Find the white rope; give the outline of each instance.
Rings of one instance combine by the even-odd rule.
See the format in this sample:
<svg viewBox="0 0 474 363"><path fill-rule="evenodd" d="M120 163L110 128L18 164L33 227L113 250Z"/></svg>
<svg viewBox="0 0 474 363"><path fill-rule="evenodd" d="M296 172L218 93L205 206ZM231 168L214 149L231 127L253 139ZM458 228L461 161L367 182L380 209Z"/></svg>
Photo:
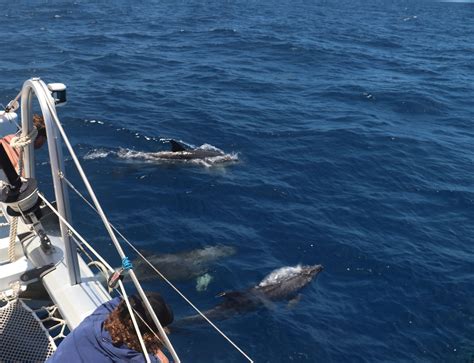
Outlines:
<svg viewBox="0 0 474 363"><path fill-rule="evenodd" d="M104 265L99 261L97 261L93 260L91 256L87 254L86 254L90 261L87 265L88 265L88 267L94 266L98 269L99 269L103 276L104 276L107 282L110 277L110 275L105 265ZM85 252L85 250L82 251Z"/></svg>
<svg viewBox="0 0 474 363"><path fill-rule="evenodd" d="M234 342L222 331L207 317L175 286L150 262L146 258L116 227L110 224L115 231L136 253L177 293L205 320L225 339L237 350L250 362L254 361ZM64 175L60 176L65 180L69 187L81 198L82 198L87 205L96 212L98 211L94 207L75 187Z"/></svg>
<svg viewBox="0 0 474 363"><path fill-rule="evenodd" d="M36 127L33 127L30 133L24 136L14 136L10 141L10 146L18 149L23 148L34 141L38 135L38 131Z"/></svg>
<svg viewBox="0 0 474 363"><path fill-rule="evenodd" d="M16 241L17 229L18 221L18 217L14 217L11 219L10 226L9 238L8 253L8 257L10 262L14 262L15 260Z"/></svg>

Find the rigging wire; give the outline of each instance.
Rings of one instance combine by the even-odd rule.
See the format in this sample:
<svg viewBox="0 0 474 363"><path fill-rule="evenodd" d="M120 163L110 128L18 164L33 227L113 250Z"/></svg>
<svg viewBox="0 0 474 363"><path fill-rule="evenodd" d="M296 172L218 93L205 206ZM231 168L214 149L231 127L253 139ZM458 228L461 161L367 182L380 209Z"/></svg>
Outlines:
<svg viewBox="0 0 474 363"><path fill-rule="evenodd" d="M120 288L120 289L123 295L123 299L125 302L130 313L131 314L129 314L132 320L132 322L137 333L141 348L147 363L151 363L149 355L144 342L143 337L140 330L134 313L132 313L133 309L132 308L125 289L123 284L121 280L118 281Z"/></svg>
<svg viewBox="0 0 474 363"><path fill-rule="evenodd" d="M92 246L75 230L65 218L61 216L59 212L48 202L44 195L39 192L38 191L38 195L45 203L58 217L69 229L70 233L75 234L78 239L96 256L102 264L111 271L115 271ZM129 303L127 294L121 281L119 281L119 285L121 290L128 309L141 346L146 362L151 363L139 328L134 315L133 310ZM74 242L83 250L83 246L73 237ZM90 259L90 255L87 255Z"/></svg>
<svg viewBox="0 0 474 363"><path fill-rule="evenodd" d="M115 226L109 222L111 227L140 257L179 295L209 324L225 339L251 363L253 360L233 341L219 328L207 317L171 282L150 262L146 258ZM93 210L97 213L96 209L78 189L62 174L61 177L76 194Z"/></svg>
<svg viewBox="0 0 474 363"><path fill-rule="evenodd" d="M113 268L109 265L106 265L100 261L94 260L84 247L85 244L78 240L77 238L83 238L75 231L74 233L71 229L71 236L74 241L77 245L81 251L89 260L88 266L95 266L104 276L108 280L109 276L108 272L114 272ZM162 341L158 334L153 330L140 314L137 310L130 306L133 311L134 311L135 315L139 317L142 322L154 335L158 340ZM119 288L109 289L109 293L111 293L115 290L122 298L122 299L126 298L127 294L120 291L124 288L123 284L119 284ZM46 199L43 195L39 195L42 200L51 208L52 206ZM100 254L94 250L93 254L95 254L97 258L100 258ZM85 245L93 250L89 244ZM58 214L56 215L60 218L63 218ZM52 213L57 213L54 209ZM63 222L67 223L65 220Z"/></svg>

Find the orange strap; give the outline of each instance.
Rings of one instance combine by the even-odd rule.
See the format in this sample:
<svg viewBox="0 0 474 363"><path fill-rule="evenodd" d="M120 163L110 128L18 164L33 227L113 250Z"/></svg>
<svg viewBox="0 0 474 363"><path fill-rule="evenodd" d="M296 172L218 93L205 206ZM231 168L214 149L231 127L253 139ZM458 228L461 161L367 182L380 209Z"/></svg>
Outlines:
<svg viewBox="0 0 474 363"><path fill-rule="evenodd" d="M3 138L0 140L7 154L15 169L17 169L19 157L19 151L15 149L10 146L10 141L15 135L11 134L13 135L8 135Z"/></svg>

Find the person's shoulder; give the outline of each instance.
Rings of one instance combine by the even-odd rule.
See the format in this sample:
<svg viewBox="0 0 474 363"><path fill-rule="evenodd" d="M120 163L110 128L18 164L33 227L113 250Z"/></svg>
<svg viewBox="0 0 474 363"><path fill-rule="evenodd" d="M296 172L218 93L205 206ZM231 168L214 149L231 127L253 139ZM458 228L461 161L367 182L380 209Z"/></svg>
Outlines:
<svg viewBox="0 0 474 363"><path fill-rule="evenodd" d="M104 303L100 306L98 307L96 311L99 310L105 310L110 312L116 308L122 300L122 298L120 297L116 297Z"/></svg>

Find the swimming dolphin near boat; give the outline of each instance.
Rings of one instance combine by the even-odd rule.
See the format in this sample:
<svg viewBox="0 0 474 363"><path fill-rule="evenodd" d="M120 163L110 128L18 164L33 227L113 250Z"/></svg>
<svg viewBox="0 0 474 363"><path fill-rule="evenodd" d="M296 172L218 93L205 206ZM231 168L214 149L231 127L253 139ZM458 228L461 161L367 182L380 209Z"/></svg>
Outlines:
<svg viewBox="0 0 474 363"><path fill-rule="evenodd" d="M142 251L142 254L156 269L162 273L164 277L170 281L179 282L196 279L196 291L205 291L213 278L210 274L211 264L221 259L232 256L236 253L236 248L231 246L223 245L217 245L215 246L208 246L192 250L181 252L174 254L169 253L165 254L152 254ZM144 259L140 257L132 261L133 269L137 277L141 281L149 281L161 278L156 272ZM106 284L106 279L103 273L99 272L95 276L101 283Z"/></svg>
<svg viewBox="0 0 474 363"><path fill-rule="evenodd" d="M238 157L236 153L227 154L223 151L209 144L204 144L197 148L183 145L184 144L172 139L165 139L164 141L169 142L171 146L171 151L147 152L143 152L125 149L121 149L117 154L119 157L127 159L140 159L151 162L188 162L202 164L209 166L216 164L233 161L237 161Z"/></svg>
<svg viewBox="0 0 474 363"><path fill-rule="evenodd" d="M261 281L258 285L243 291L237 291L225 292L218 295L224 299L221 303L209 310L204 312L204 315L210 319L225 319L237 313L243 313L255 310L261 307L271 307L274 301L286 300L290 301L298 297L299 292L311 282L323 269L323 265L298 265L293 267L283 267L273 271ZM204 321L200 315L195 315L181 319L177 323L178 327L189 323Z"/></svg>
<svg viewBox="0 0 474 363"><path fill-rule="evenodd" d="M210 265L217 260L234 255L237 252L235 247L224 245L218 245L214 246L208 246L188 251L181 252L174 254L145 254L146 259L162 273L168 280L175 281L184 281L196 278L205 274L209 271ZM133 261L134 270L140 280L149 280L158 277L157 273L150 267L150 265L141 258Z"/></svg>

